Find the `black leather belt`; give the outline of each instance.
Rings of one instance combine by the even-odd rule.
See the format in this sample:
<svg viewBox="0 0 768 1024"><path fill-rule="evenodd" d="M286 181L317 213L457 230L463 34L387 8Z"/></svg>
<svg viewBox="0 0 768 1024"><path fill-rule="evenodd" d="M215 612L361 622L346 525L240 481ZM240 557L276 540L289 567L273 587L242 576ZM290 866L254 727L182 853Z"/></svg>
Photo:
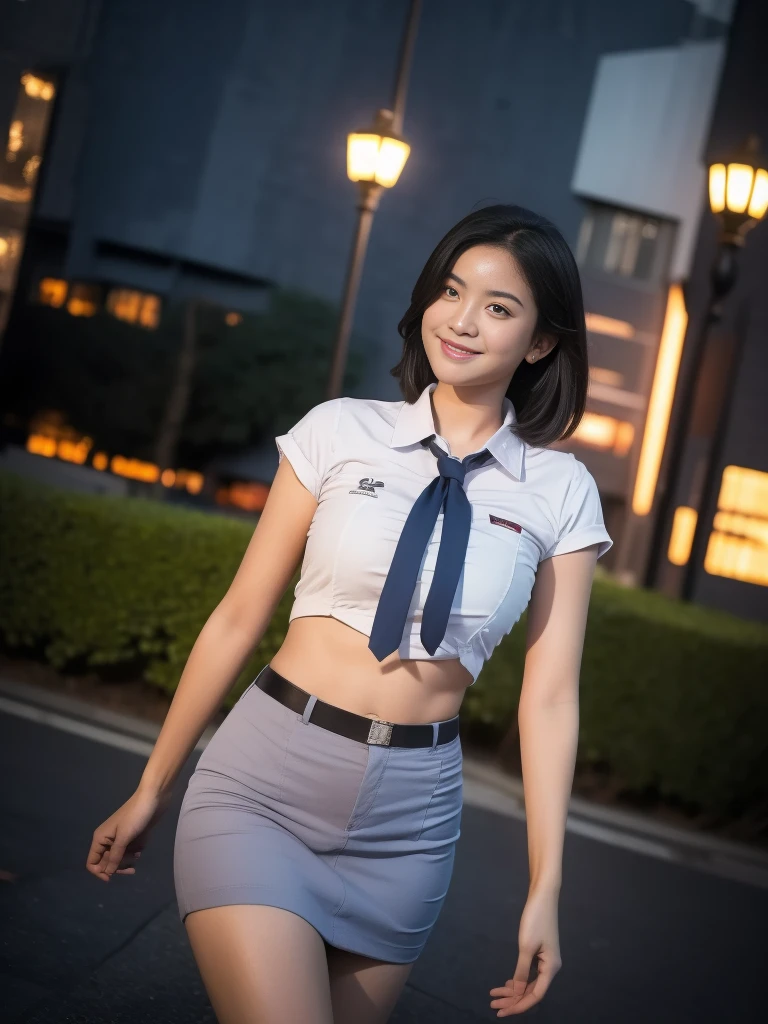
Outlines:
<svg viewBox="0 0 768 1024"><path fill-rule="evenodd" d="M313 724L364 743L379 745L410 747L432 747L434 739L432 724L396 724L377 719L373 720L317 699L307 720ZM254 682L267 694L298 714L303 714L311 695L282 676L268 665L260 673ZM459 733L459 715L439 723L437 745L444 744L454 739Z"/></svg>

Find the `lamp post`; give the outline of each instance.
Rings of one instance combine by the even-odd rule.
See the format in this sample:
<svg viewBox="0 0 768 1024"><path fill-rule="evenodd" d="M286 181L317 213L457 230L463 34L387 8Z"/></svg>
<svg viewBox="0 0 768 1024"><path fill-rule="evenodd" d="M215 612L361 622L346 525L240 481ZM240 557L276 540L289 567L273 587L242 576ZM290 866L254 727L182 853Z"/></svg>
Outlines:
<svg viewBox="0 0 768 1024"><path fill-rule="evenodd" d="M356 299L373 218L383 189L394 187L409 155L410 147L400 138L409 73L422 0L412 0L401 46L392 110L379 109L369 129L348 134L347 171L350 180L358 183L359 192L357 225L346 274L342 303L334 345L326 397L330 399L340 396Z"/></svg>
<svg viewBox="0 0 768 1024"><path fill-rule="evenodd" d="M768 173L765 169L766 161L760 154L759 139L753 134L742 148L725 159L712 162L709 167L709 199L712 213L718 216L720 223L718 250L710 272L710 290L708 304L694 360L688 376L672 473L668 477L667 493L672 490L685 441L703 357L710 328L721 320L724 301L736 282L738 268L737 255L749 231L765 214L768 207ZM697 516L688 560L684 572L681 593L682 600L692 600L698 567L703 562L712 524L708 513L718 482L719 465L733 396L734 385L744 331L737 331L734 339L729 369L720 401L716 403L715 421L700 494L697 503Z"/></svg>

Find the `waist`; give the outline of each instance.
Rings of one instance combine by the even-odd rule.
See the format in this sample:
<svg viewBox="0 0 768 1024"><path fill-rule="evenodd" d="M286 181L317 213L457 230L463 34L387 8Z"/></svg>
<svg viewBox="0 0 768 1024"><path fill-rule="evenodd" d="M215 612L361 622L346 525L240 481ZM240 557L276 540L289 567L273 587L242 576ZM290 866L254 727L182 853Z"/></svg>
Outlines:
<svg viewBox="0 0 768 1024"><path fill-rule="evenodd" d="M430 660L400 659L396 653L379 663L368 648L368 636L332 616L301 616L291 621L282 646L270 660L274 669L324 701L366 717L416 724L447 720L458 714L466 689L472 682L471 675L458 659Z"/></svg>

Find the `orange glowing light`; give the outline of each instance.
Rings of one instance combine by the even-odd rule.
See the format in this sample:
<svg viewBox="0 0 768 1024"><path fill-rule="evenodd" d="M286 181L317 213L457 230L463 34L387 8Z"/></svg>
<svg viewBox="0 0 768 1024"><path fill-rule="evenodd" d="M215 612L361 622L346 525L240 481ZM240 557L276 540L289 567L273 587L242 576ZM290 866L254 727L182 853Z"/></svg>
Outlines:
<svg viewBox="0 0 768 1024"><path fill-rule="evenodd" d="M623 457L631 446L634 439L634 428L631 423L618 420L613 417L590 412L586 412L582 418L576 430L572 436L579 442L601 450L611 450L616 456Z"/></svg>
<svg viewBox="0 0 768 1024"><path fill-rule="evenodd" d="M599 314L587 312L585 315L586 326L588 331L613 337L627 340L631 340L635 334L635 328L630 323Z"/></svg>
<svg viewBox="0 0 768 1024"><path fill-rule="evenodd" d="M708 542L703 568L708 573L768 587L768 473L745 467L730 465L724 469L718 500L718 508Z"/></svg>
<svg viewBox="0 0 768 1024"><path fill-rule="evenodd" d="M156 329L159 323L161 308L160 298L156 295L128 289L111 289L107 297L106 307L108 312L118 319L150 329Z"/></svg>
<svg viewBox="0 0 768 1024"><path fill-rule="evenodd" d="M77 441L63 439L58 442L56 453L60 459L80 465L85 463L93 443L91 438L85 437Z"/></svg>
<svg viewBox="0 0 768 1024"><path fill-rule="evenodd" d="M681 286L673 283L669 289L667 305L646 419L632 501L632 509L637 516L647 515L651 509L656 488L659 469L666 440L671 409L676 386L688 318Z"/></svg>
<svg viewBox="0 0 768 1024"><path fill-rule="evenodd" d="M56 308L60 308L65 304L68 292L68 285L66 281L60 279L50 278L44 278L39 282L38 291L38 298L40 303L46 305Z"/></svg>
<svg viewBox="0 0 768 1024"><path fill-rule="evenodd" d="M30 434L27 439L26 448L28 452L46 457L52 457L56 455L57 443L55 439L41 434Z"/></svg>
<svg viewBox="0 0 768 1024"><path fill-rule="evenodd" d="M250 512L260 512L266 503L269 490L268 485L257 483L234 483L227 487L220 487L216 494L216 502L221 505L232 505Z"/></svg>
<svg viewBox="0 0 768 1024"><path fill-rule="evenodd" d="M695 509L683 505L675 509L667 556L670 562L679 566L686 565L689 559L697 520L697 513Z"/></svg>
<svg viewBox="0 0 768 1024"><path fill-rule="evenodd" d="M70 315L88 317L95 315L98 309L98 289L94 286L87 284L78 283L70 285L69 296L66 307Z"/></svg>
<svg viewBox="0 0 768 1024"><path fill-rule="evenodd" d="M136 459L115 455L112 459L110 465L112 471L117 475L150 483L157 481L160 473L157 465Z"/></svg>

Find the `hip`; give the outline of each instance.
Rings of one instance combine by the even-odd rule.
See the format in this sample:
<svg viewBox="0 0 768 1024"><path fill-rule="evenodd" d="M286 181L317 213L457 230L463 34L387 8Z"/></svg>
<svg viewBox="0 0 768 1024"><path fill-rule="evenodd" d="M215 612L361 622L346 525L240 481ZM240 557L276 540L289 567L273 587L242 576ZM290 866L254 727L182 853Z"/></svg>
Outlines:
<svg viewBox="0 0 768 1024"><path fill-rule="evenodd" d="M409 852L415 848L446 849L459 839L463 798L462 749L459 735L444 743L418 747L385 746L362 742L314 724L262 691L254 681L230 712L202 754L185 794L182 813L203 810L216 814L218 808L257 814L277 827L286 828L318 852L331 852L374 841L383 853Z"/></svg>

